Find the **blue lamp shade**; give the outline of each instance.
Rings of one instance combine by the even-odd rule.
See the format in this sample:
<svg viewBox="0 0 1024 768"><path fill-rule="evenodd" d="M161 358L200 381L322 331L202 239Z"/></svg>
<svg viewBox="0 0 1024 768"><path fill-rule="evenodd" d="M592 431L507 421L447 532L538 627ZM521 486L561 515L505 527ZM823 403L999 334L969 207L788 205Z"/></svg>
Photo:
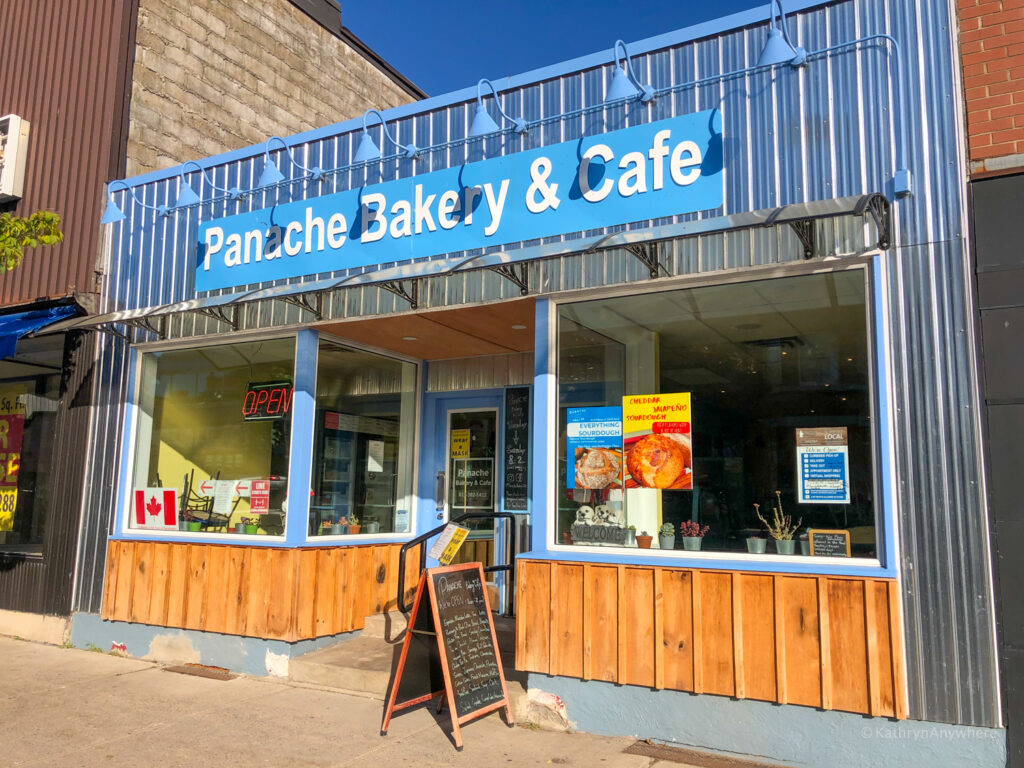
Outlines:
<svg viewBox="0 0 1024 768"><path fill-rule="evenodd" d="M470 127L469 134L472 137L482 136L499 131L499 126L490 116L482 104L478 104L474 118Z"/></svg>
<svg viewBox="0 0 1024 768"><path fill-rule="evenodd" d="M184 179L174 206L176 208L186 207L200 202L200 198L196 192L191 187Z"/></svg>
<svg viewBox="0 0 1024 768"><path fill-rule="evenodd" d="M275 163L271 161L267 153L263 170L258 183L258 187L265 187L272 186L279 183L284 180L284 176Z"/></svg>
<svg viewBox="0 0 1024 768"><path fill-rule="evenodd" d="M101 224L109 224L118 222L126 219L126 216L114 202L113 200L108 198L108 202L103 216L101 220Z"/></svg>
<svg viewBox="0 0 1024 768"><path fill-rule="evenodd" d="M354 158L354 162L365 162L381 158L381 152L368 133L364 130Z"/></svg>
<svg viewBox="0 0 1024 768"><path fill-rule="evenodd" d="M783 33L780 29L774 27L769 30L766 42L758 61L758 66L774 65L793 62L797 57L797 53L793 48L784 38Z"/></svg>
<svg viewBox="0 0 1024 768"><path fill-rule="evenodd" d="M615 68L611 85L609 89L605 100L609 102L636 97L640 92L633 84L626 73L625 68L620 65Z"/></svg>

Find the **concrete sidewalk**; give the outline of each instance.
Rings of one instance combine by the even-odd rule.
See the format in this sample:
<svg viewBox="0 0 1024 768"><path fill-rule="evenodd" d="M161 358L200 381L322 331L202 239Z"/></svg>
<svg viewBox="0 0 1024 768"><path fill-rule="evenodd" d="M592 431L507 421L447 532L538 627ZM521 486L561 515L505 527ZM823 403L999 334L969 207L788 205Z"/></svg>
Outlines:
<svg viewBox="0 0 1024 768"><path fill-rule="evenodd" d="M74 649L66 649L0 637L0 658L4 659L0 688L0 765L63 768L166 766L275 766L331 766L372 765L376 768L423 766L522 766L553 765L646 768L658 760L622 753L632 740L506 727L497 712L463 726L464 752L458 753L448 739L446 714L435 720L432 708L419 708L396 715L386 738L378 735L383 710L380 701L259 678L215 680L170 672L153 663Z"/></svg>

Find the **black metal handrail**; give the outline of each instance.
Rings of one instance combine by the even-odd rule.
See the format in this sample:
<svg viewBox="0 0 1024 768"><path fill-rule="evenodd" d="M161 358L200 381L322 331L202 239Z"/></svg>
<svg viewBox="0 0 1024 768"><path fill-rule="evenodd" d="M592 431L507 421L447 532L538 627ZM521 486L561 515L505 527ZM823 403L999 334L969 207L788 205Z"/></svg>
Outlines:
<svg viewBox="0 0 1024 768"><path fill-rule="evenodd" d="M514 563L517 552L517 534L514 514L506 512L489 512L487 513L466 513L451 519L446 523L432 529L403 544L400 550L398 577L398 593L397 604L400 611L404 613L411 611L411 606L405 602L405 568L407 552L414 547L419 546L419 570L422 574L426 564L426 551L424 546L426 541L443 531L448 523L459 523L475 519L505 519L509 522L508 541L509 562L501 565L486 566L483 570L488 573L492 572L505 571L509 572L508 595L514 595L515 577ZM513 616L513 599L506 600L508 607L504 615L508 617Z"/></svg>

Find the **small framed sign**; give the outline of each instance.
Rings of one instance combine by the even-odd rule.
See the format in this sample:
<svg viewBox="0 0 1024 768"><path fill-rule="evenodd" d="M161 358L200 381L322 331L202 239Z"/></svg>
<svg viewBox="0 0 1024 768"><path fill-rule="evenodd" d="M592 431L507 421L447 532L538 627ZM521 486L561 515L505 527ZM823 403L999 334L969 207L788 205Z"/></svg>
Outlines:
<svg viewBox="0 0 1024 768"><path fill-rule="evenodd" d="M851 546L850 531L841 529L808 529L807 533L809 542L810 554L814 556L851 557Z"/></svg>

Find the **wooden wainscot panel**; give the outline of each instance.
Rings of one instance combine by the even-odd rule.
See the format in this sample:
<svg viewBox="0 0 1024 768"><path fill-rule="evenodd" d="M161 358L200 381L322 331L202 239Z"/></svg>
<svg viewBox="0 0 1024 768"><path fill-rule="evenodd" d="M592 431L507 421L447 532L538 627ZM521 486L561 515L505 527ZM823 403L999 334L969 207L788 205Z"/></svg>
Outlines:
<svg viewBox="0 0 1024 768"><path fill-rule="evenodd" d="M906 716L899 593L895 581L849 577L744 573L707 570L520 560L518 566L517 669L675 690L724 695L900 718Z"/></svg>
<svg viewBox="0 0 1024 768"><path fill-rule="evenodd" d="M216 544L127 541L111 541L108 545L107 567L102 616L106 619L204 631L292 641L351 631L363 627L365 615L395 607L397 592L397 568L400 545L374 545L327 548L284 549ZM416 572L407 575L407 586L415 583Z"/></svg>

